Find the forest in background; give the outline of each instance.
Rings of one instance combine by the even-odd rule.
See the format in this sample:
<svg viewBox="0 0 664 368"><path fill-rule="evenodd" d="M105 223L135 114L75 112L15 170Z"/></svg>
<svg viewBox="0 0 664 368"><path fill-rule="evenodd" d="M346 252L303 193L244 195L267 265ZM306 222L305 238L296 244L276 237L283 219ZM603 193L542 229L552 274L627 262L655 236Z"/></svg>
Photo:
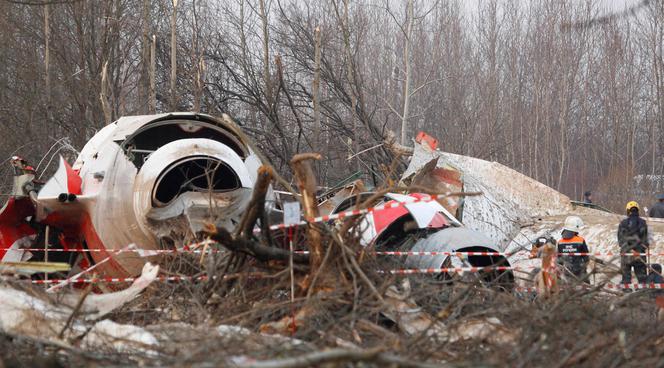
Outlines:
<svg viewBox="0 0 664 368"><path fill-rule="evenodd" d="M631 196L650 201L650 192L664 188L633 189L635 175L664 175L664 1L644 1L644 6L620 16L601 18L605 11L593 0L481 1L476 11L469 13L459 0L367 0L361 1L339 0L107 0L1 0L0 5L0 123L3 133L0 159L19 153L37 164L52 146L62 153L79 148L100 128L121 116L173 111L198 111L214 115L229 113L250 134L279 170L288 171L287 161L297 152L323 152L324 159L318 169L320 183L330 185L356 171L365 171L367 180L381 182L394 154L383 144L390 132L406 146L420 129L438 138L443 150L500 162L578 199L585 190L594 190L596 200L617 210Z"/></svg>

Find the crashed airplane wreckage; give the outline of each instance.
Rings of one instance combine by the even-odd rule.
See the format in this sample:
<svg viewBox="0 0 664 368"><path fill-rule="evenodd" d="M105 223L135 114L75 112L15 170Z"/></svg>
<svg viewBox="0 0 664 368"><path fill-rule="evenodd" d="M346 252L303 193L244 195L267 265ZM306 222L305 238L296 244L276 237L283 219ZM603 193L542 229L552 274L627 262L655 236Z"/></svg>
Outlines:
<svg viewBox="0 0 664 368"><path fill-rule="evenodd" d="M58 171L45 183L38 182L34 169L17 156L12 161L15 171L13 192L0 213L0 258L2 262L39 261L45 260L69 262L75 271L99 263L96 272L108 277L128 277L138 275L147 260L135 251L125 251L130 244L141 250L175 249L194 238L205 222L212 222L231 230L237 225L250 200L262 160L229 117L216 118L208 115L188 113L170 113L159 115L124 117L102 129L87 143L74 163L70 165L61 157ZM394 208L368 213L362 220L362 242L379 250L476 251L502 251L501 247L478 231L463 226L452 214L458 210L458 202L446 198L446 208L437 201L421 201L423 194L413 193L408 195L390 194L376 200L372 205L402 203ZM436 256L432 257L409 257L405 264L420 268L435 268L460 265L485 266L496 264L510 266L503 256L472 256L464 258ZM339 198L345 191L338 191L334 207L328 201L320 206L321 211L333 214L355 207L357 200L373 195L368 193ZM452 178L444 190L461 189L460 173L448 170L444 174ZM279 206L270 188L267 199L267 211L279 215ZM45 257L44 247L47 243L53 248L80 251L52 253Z"/></svg>
<svg viewBox="0 0 664 368"><path fill-rule="evenodd" d="M107 277L129 277L138 275L149 258L126 248L133 243L138 250L177 249L195 238L204 223L215 223L231 231L237 226L250 201L262 162L259 154L230 118L188 113L172 113L160 115L124 117L102 129L85 146L72 166L61 157L59 169L46 183L38 182L34 169L18 156L11 161L15 171L13 192L0 212L0 259L2 263L49 260L69 263L74 271L95 265L97 272ZM375 194L363 192L361 183L357 182L325 194L318 208L323 216L344 213L362 203L366 206L385 206L383 210L365 213L360 224L361 240L364 246L380 251L408 251L406 260L400 263L407 269L432 270L449 267L523 266L533 268L535 261L526 259L532 242L540 236L558 236L565 215L579 215L587 225L582 232L593 252L617 251L615 229L622 216L607 212L577 206L566 196L530 178L500 164L439 151L435 139L425 136L417 139L409 165L400 182L404 186L426 187L436 192L479 192L483 195L426 200L424 193L389 194L376 198L373 203L364 203ZM282 219L280 198L269 188L266 198L266 211L275 222ZM487 271L480 274L483 279L510 283L515 280L513 271ZM663 241L664 225L649 218L655 251ZM504 255L450 255L443 252L496 252ZM46 254L42 250L47 243L53 248L75 251ZM438 252L425 255L412 252Z"/></svg>

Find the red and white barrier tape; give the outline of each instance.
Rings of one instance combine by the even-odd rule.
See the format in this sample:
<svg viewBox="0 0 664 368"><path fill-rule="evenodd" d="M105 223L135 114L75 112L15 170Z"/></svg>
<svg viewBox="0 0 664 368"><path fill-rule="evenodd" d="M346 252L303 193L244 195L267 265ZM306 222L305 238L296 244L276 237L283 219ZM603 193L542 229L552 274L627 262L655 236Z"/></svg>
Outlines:
<svg viewBox="0 0 664 368"><path fill-rule="evenodd" d="M469 272L473 273L491 271L525 270L529 269L540 268L535 266L522 267L504 266L489 266L485 267L456 267L434 268L399 269L391 270L380 270L379 273L387 273L399 275L416 274L427 274L450 273L456 273Z"/></svg>
<svg viewBox="0 0 664 368"><path fill-rule="evenodd" d="M664 289L664 284L646 283L638 283L630 284L632 283L620 284L614 284L610 283L604 285L605 288L614 289Z"/></svg>
<svg viewBox="0 0 664 368"><path fill-rule="evenodd" d="M655 289L660 290L664 289L664 284L648 283L627 283L625 284L621 283L617 284L613 283L609 283L602 285L579 285L571 287L571 288L580 290L584 290L600 286L605 289L626 290L626 289L635 290L640 290ZM519 286L514 288L514 291L525 292L538 292L538 288L534 287L529 287Z"/></svg>
<svg viewBox="0 0 664 368"><path fill-rule="evenodd" d="M40 280L28 280L33 284L56 284L67 281L70 284L84 284L107 283L133 283L138 277L115 278L107 277L94 277L96 278L84 279L79 278L71 280L66 279ZM199 281L208 279L207 274L202 276L159 276L154 280L163 282L174 281Z"/></svg>
<svg viewBox="0 0 664 368"><path fill-rule="evenodd" d="M376 251L374 252L367 252L369 253L378 255L395 256L441 256L439 255L448 256L510 256L517 253L495 252L487 252L469 251L465 252L461 251L457 252L458 251ZM524 250L518 252L529 252Z"/></svg>
<svg viewBox="0 0 664 368"><path fill-rule="evenodd" d="M507 257L523 253L530 253L530 250L521 250L510 253L508 252L482 252L470 251L466 252L462 251L454 251L450 252L440 251L383 251L370 252L377 255L400 256L436 256L440 255L453 256L460 256L464 255L473 256L503 256ZM558 253L557 256L586 256L605 257L628 256L664 256L664 252L652 253L641 253L635 252L631 253L597 252L574 252L572 253Z"/></svg>
<svg viewBox="0 0 664 368"><path fill-rule="evenodd" d="M137 248L128 250L98 249L91 249L33 248L18 249L12 248L0 248L0 250L25 251L48 252L71 252L98 253L102 252L112 254L120 253L137 252L142 257L154 256L162 254L192 253L195 254L210 254L226 252L226 249L190 249L207 243L205 242L191 244L183 248L177 249L143 249ZM502 256L509 257L517 254L530 253L527 249L513 252L489 252L467 251L367 251L367 253L386 256L492 256ZM629 256L664 256L664 252L652 253L618 253L608 252L604 253L600 252L575 252L573 253L558 253L558 256L585 256L606 257ZM293 253L300 254L307 254L310 252L303 250L297 250ZM211 241L206 244L212 244Z"/></svg>
<svg viewBox="0 0 664 368"><path fill-rule="evenodd" d="M140 277L127 277L123 278L105 277L93 277L95 278L84 279L80 278L71 280L67 279L34 280L26 279L14 280L21 282L27 282L40 285L57 284L65 281L69 281L68 284L84 284L107 283L132 283ZM201 276L157 276L154 281L168 282L191 281L196 281L215 280L221 278L218 276L199 275ZM243 274L222 275L221 279L228 279L243 276L251 278L265 278L270 276L263 273L247 273Z"/></svg>
<svg viewBox="0 0 664 368"><path fill-rule="evenodd" d="M606 257L629 256L664 256L664 252L652 253L641 253L637 252L625 253L604 252L606 253L598 252L572 252L570 253L558 253L559 256L589 256L602 257L602 256Z"/></svg>
<svg viewBox="0 0 664 368"><path fill-rule="evenodd" d="M129 245L119 250L116 254L111 254L102 260L80 272L47 289L46 292L53 292L79 279L83 275L87 274L91 272L99 266L111 260L113 256L121 253L126 251L133 250L135 247L134 243Z"/></svg>

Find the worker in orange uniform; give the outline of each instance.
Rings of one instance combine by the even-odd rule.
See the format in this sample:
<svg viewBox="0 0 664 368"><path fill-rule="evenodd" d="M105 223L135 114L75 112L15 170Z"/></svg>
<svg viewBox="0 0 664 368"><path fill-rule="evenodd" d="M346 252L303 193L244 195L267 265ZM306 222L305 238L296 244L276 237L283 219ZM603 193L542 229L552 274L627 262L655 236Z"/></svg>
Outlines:
<svg viewBox="0 0 664 368"><path fill-rule="evenodd" d="M540 237L533 243L531 250L531 258L541 258L541 268L534 278L536 289L539 295L546 297L553 295L559 291L557 283L558 277L556 240L552 238Z"/></svg>
<svg viewBox="0 0 664 368"><path fill-rule="evenodd" d="M588 281L586 275L586 270L589 260L588 252L589 252L585 239L579 236L579 232L584 225L582 219L576 216L568 216L565 221L562 233L562 237L558 242L559 263L562 264L567 274L571 275L580 280ZM583 255L575 255L572 253L583 253Z"/></svg>

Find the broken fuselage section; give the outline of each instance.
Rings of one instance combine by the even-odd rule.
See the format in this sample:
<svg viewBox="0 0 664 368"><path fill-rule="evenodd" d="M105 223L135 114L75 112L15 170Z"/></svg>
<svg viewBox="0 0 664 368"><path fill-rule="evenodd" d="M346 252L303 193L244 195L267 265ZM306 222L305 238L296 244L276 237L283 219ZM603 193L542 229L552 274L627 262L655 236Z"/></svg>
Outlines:
<svg viewBox="0 0 664 368"><path fill-rule="evenodd" d="M54 248L88 250L79 254L72 252L66 261L77 262L70 257L85 255L91 263L99 262L113 254L112 258L99 267L98 272L110 277L124 277L139 274L145 262L138 252L122 252L130 243L147 250L169 248L182 245L193 238L206 220L231 228L236 224L249 201L261 162L235 124L226 116L219 118L195 113L170 113L158 115L124 117L100 130L85 146L71 167L62 157L58 171L43 185L35 181L35 173L24 170L16 174L14 191L0 213L0 258L4 261L44 256L27 248L38 249L48 244Z"/></svg>
<svg viewBox="0 0 664 368"><path fill-rule="evenodd" d="M353 208L359 201L367 205L367 200L375 200L368 207L382 206L386 208L368 213L361 219L359 226L360 240L363 245L376 251L379 259L385 260L387 266L397 273L402 268L408 272L423 273L444 280L453 280L459 278L477 279L509 287L514 283L514 276L511 270L495 271L492 266L510 267L510 263L505 256L497 254L503 252L503 248L480 232L464 226L452 212L458 209L459 198L444 198L436 200L423 193L398 194L393 192L376 198L375 193L365 192L347 198L337 205L332 213L338 213ZM477 273L463 273L439 271L444 268L488 267ZM449 183L458 193L462 186L457 179ZM405 258L394 258L402 254ZM442 184L437 189L442 191Z"/></svg>

